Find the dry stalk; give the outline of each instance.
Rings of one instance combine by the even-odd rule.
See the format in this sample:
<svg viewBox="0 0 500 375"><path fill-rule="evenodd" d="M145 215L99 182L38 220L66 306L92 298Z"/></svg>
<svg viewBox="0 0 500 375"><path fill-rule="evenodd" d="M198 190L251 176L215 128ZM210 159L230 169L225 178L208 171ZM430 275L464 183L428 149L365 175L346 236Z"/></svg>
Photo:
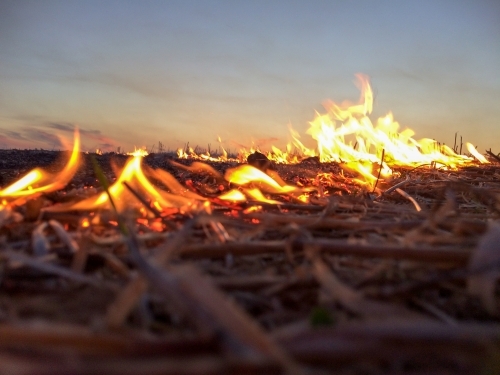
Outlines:
<svg viewBox="0 0 500 375"><path fill-rule="evenodd" d="M19 262L26 266L45 272L49 274L57 275L75 282L90 285L97 287L102 287L106 285L97 279L74 272L68 269L56 265L43 262L39 260L20 253L15 252L8 250L3 250L0 254L0 258L3 258L9 261ZM111 285L107 286L111 288Z"/></svg>
<svg viewBox="0 0 500 375"><path fill-rule="evenodd" d="M123 184L132 195L142 203L144 207L152 213L153 213L155 217L160 218L161 218L161 212L158 210L152 205L140 194L134 189L133 189L131 185L125 181L124 180Z"/></svg>
<svg viewBox="0 0 500 375"><path fill-rule="evenodd" d="M120 336L109 334L100 334L83 327L74 325L54 324L44 322L43 325L39 324L31 326L25 323L22 325L4 324L0 325L0 347L40 349L47 350L57 348L61 349L70 348L75 349L82 353L91 354L110 354L124 352L130 346L132 338L128 339Z"/></svg>
<svg viewBox="0 0 500 375"><path fill-rule="evenodd" d="M114 245L121 244L126 242L126 238L121 234L116 234L111 236L103 237L97 235L93 233L89 233L88 236L91 241L97 245L104 246ZM170 236L172 234L169 232L149 232L147 233L139 234L138 237L139 241L143 242L146 241L154 241L164 239Z"/></svg>
<svg viewBox="0 0 500 375"><path fill-rule="evenodd" d="M490 156L496 160L494 161L500 162L500 158L497 154L496 156L492 151L491 153L491 148L490 150L486 150L486 153Z"/></svg>
<svg viewBox="0 0 500 375"><path fill-rule="evenodd" d="M395 191L399 193L402 196L410 201L414 206L417 212L423 211L422 210L422 209L416 200L411 196L400 188L396 188Z"/></svg>
<svg viewBox="0 0 500 375"><path fill-rule="evenodd" d="M312 273L319 283L332 299L353 313L366 319L387 319L388 316L392 319L423 319L423 317L416 313L409 310L402 306L366 299L361 292L356 291L349 286L338 279L335 275L318 256L317 251L318 250L311 246L305 252L311 260L312 266Z"/></svg>
<svg viewBox="0 0 500 375"><path fill-rule="evenodd" d="M410 301L427 312L431 315L437 318L443 322L449 325L458 325L458 321L443 311L432 304L427 302L421 298L413 297Z"/></svg>
<svg viewBox="0 0 500 375"><path fill-rule="evenodd" d="M248 217L255 218L270 225L294 224L311 229L344 229L370 231L371 230L401 230L414 228L420 226L423 222L423 220L392 221L388 222L369 220L364 220L362 221L354 217L355 220L343 219L337 219L320 216L306 215L281 215L265 213L263 214L257 213L259 214L249 214Z"/></svg>
<svg viewBox="0 0 500 375"><path fill-rule="evenodd" d="M71 253L75 253L79 251L79 247L77 243L69 234L64 228L61 223L55 220L49 220L48 223L55 232L59 238L68 248L68 249Z"/></svg>
<svg viewBox="0 0 500 375"><path fill-rule="evenodd" d="M297 374L302 373L299 365L293 360L263 332L254 320L225 296L212 284L208 278L204 277L192 265L172 266L167 269L160 269L149 264L139 253L137 241L132 234L129 248L138 267L153 287L173 304L185 316L189 316L197 325L202 332L208 330L215 332L220 332L221 338L227 350L244 357L262 356L278 363L290 374Z"/></svg>
<svg viewBox="0 0 500 375"><path fill-rule="evenodd" d="M397 189L400 188L410 182L412 182L411 181L408 175L406 178L406 179L398 183L384 191L381 195L382 196L375 198L377 199L384 196L384 195L388 194Z"/></svg>
<svg viewBox="0 0 500 375"><path fill-rule="evenodd" d="M372 258L384 258L413 260L428 263L438 263L443 262L456 265L465 265L469 259L470 251L453 248L419 247L408 247L381 245L365 245L348 243L341 240L317 239L310 240L296 240L293 244L293 251L301 251L307 246L313 246L322 252L339 255L348 255ZM255 255L269 253L284 253L288 242L286 241L254 241L252 242L239 243L235 242L220 244L191 244L184 247L181 254L182 258L223 258L230 253L234 256L251 255Z"/></svg>
<svg viewBox="0 0 500 375"><path fill-rule="evenodd" d="M406 358L415 360L428 365L436 360L436 353L440 353L439 359L447 358L447 364L468 363L467 370L459 373L475 373L488 358L487 348L491 348L491 343L497 341L500 336L500 330L497 324L475 324L446 325L432 320L420 320L396 321L391 320L381 321L371 321L346 325L342 327L327 328L313 330L306 328L279 332L274 336L287 351L303 361L310 363L337 366L343 363L379 361L383 360L390 361L396 357L400 359Z"/></svg>
<svg viewBox="0 0 500 375"><path fill-rule="evenodd" d="M112 303L108 306L108 310L105 319L108 327L112 329L118 329L122 327L133 309L138 303L143 295L147 292L149 284L145 275L140 274L132 277L132 279L120 292ZM161 266L167 264L172 257L179 251L180 251L185 240L190 234L194 221L192 220L185 224L183 228L173 236L170 242L155 251L153 258L155 263ZM125 268L123 271L126 272Z"/></svg>
<svg viewBox="0 0 500 375"><path fill-rule="evenodd" d="M108 307L105 320L107 327L113 330L117 330L123 326L127 318L142 296L148 289L148 281L141 275L135 275L129 283L120 291L115 299Z"/></svg>

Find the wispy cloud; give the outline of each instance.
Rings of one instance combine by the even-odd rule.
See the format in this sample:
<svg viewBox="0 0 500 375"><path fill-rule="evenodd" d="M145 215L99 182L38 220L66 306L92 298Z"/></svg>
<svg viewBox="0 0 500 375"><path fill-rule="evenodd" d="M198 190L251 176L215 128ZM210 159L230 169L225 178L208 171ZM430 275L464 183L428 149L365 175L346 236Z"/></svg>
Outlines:
<svg viewBox="0 0 500 375"><path fill-rule="evenodd" d="M49 122L44 125L47 127L59 130L61 131L73 133L78 126L74 124L67 122ZM90 136L98 137L102 135L100 130L91 130L80 128L79 130L81 134L85 135Z"/></svg>
<svg viewBox="0 0 500 375"><path fill-rule="evenodd" d="M0 129L0 134L1 132L4 136L5 137L12 139L21 140L27 140L27 138L25 137L19 132L8 130Z"/></svg>
<svg viewBox="0 0 500 375"><path fill-rule="evenodd" d="M29 140L28 142L9 137L9 136L4 134L0 134L0 149L20 149L29 148L29 147L31 143Z"/></svg>
<svg viewBox="0 0 500 375"><path fill-rule="evenodd" d="M90 129L80 128L79 130L81 135L89 140L97 142L96 147L97 147L103 150L110 150L116 148L116 142L112 139L102 134L100 130L94 129ZM77 126L71 123L67 122L49 122L45 124L46 127L69 133L73 133Z"/></svg>
<svg viewBox="0 0 500 375"><path fill-rule="evenodd" d="M70 123L61 123L49 122L44 126L66 132L74 132L76 126Z"/></svg>
<svg viewBox="0 0 500 375"><path fill-rule="evenodd" d="M44 122L39 125L34 124L22 127L17 131L0 128L0 148L31 148L35 147L50 148L65 148L69 146L62 139L68 139L68 133L73 134L76 126L69 122ZM91 148L99 148L105 150L111 150L115 148L116 144L112 139L101 134L101 130L89 129L80 129L81 136L89 142L86 143L91 143Z"/></svg>
<svg viewBox="0 0 500 375"><path fill-rule="evenodd" d="M23 129L23 133L25 134L27 138L47 145L51 148L62 148L63 146L62 142L57 136L52 133L47 132L37 128L30 128L32 127Z"/></svg>

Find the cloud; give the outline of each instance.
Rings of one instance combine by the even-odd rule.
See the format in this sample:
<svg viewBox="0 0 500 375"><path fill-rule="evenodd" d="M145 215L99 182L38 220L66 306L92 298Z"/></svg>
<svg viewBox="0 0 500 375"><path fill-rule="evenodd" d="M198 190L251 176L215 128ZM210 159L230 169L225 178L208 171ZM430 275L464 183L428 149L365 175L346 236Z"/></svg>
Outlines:
<svg viewBox="0 0 500 375"><path fill-rule="evenodd" d="M110 138L102 134L100 130L80 128L79 130L81 135L91 140L99 143L99 148L104 149L115 148L116 142ZM71 123L67 122L48 122L44 126L64 132L68 132L73 133L77 126Z"/></svg>
<svg viewBox="0 0 500 375"><path fill-rule="evenodd" d="M73 133L74 131L78 126L68 122L69 123L60 123L50 122L46 124L46 126L52 128L66 132L70 132ZM100 130L92 130L80 129L80 133L85 135L94 136L98 136L101 134Z"/></svg>
<svg viewBox="0 0 500 375"><path fill-rule="evenodd" d="M28 148L28 143L24 142L21 140L14 138L9 137L8 135L0 134L0 149L19 149Z"/></svg>
<svg viewBox="0 0 500 375"><path fill-rule="evenodd" d="M117 142L108 137L101 134L98 130L96 134L95 131L89 131L81 130L81 134L87 138L91 140L99 143L101 148L106 147L109 145L109 147L115 147L116 143Z"/></svg>
<svg viewBox="0 0 500 375"><path fill-rule="evenodd" d="M19 131L0 128L0 148L33 148L38 147L61 148L67 148L68 144L60 139L61 135L65 139L69 139L67 132L73 134L76 126L69 122L43 122L39 125L33 124L22 127ZM86 139L92 143L91 148L99 147L104 150L110 150L116 148L116 142L110 138L101 134L101 130L91 129L80 129L80 133L83 139ZM52 131L53 128L57 131Z"/></svg>
<svg viewBox="0 0 500 375"><path fill-rule="evenodd" d="M9 130L1 129L0 128L0 133L2 133L4 134L4 138L7 138L19 140L27 140L21 133Z"/></svg>
<svg viewBox="0 0 500 375"><path fill-rule="evenodd" d="M60 139L55 135L36 128L24 128L23 131L27 138L35 141L43 143L47 145L52 148L62 148L63 145Z"/></svg>
<svg viewBox="0 0 500 375"><path fill-rule="evenodd" d="M67 132L74 132L76 126L70 123L58 123L50 122L45 125L48 127Z"/></svg>
<svg viewBox="0 0 500 375"><path fill-rule="evenodd" d="M72 84L78 82L88 84L96 88L96 84L109 87L118 90L123 90L151 98L169 99L171 100L176 99L178 95L182 92L176 78L159 73L156 75L152 73L136 72L133 75L127 71L122 73L106 71L90 71L88 72L70 72L64 75L60 75L52 77L55 80Z"/></svg>

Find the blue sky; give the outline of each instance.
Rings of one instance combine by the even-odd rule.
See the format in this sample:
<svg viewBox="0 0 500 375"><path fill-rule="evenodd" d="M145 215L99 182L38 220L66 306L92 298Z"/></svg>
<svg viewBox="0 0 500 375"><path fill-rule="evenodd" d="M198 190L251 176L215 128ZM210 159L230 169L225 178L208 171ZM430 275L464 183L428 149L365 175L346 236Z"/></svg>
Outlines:
<svg viewBox="0 0 500 375"><path fill-rule="evenodd" d="M70 136L76 123L84 134L84 145L87 149L144 146L150 147L159 141L173 149L188 142L193 146L217 145L217 136L221 136L227 148L236 150L238 145L265 144L267 140L282 146L289 140L287 123L303 134L325 99L357 101L359 94L353 82L355 72L370 75L375 94L373 119L391 110L402 126L415 129L417 138L429 137L452 144L455 131L480 148L500 151L500 4L498 0L458 1L209 1L49 1L1 0L0 5L0 147L60 148L56 135Z"/></svg>

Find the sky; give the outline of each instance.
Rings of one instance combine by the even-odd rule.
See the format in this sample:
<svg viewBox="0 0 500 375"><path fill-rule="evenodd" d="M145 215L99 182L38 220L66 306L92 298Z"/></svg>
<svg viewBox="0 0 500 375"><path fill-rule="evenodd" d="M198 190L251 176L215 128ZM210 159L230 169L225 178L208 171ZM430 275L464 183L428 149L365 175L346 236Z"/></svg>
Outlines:
<svg viewBox="0 0 500 375"><path fill-rule="evenodd" d="M281 146L290 140L288 124L303 135L316 112L324 112L322 104L326 99L358 101L359 91L353 82L356 72L370 76L375 95L373 119L392 111L402 128L412 128L416 133L415 138L432 138L453 145L455 133L484 150L500 151L500 0L340 1L287 1L259 0L151 1L71 0L55 1L1 0L0 5L0 148L30 148L61 149L60 136L70 140L76 125L82 132L84 149L124 150L161 144L172 150L185 145L216 148L219 135L226 149L238 150L241 145L266 147L272 143Z"/></svg>

